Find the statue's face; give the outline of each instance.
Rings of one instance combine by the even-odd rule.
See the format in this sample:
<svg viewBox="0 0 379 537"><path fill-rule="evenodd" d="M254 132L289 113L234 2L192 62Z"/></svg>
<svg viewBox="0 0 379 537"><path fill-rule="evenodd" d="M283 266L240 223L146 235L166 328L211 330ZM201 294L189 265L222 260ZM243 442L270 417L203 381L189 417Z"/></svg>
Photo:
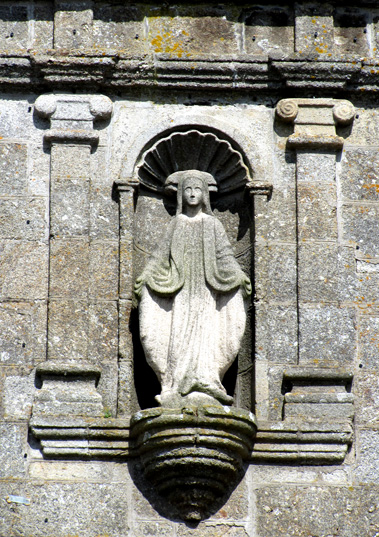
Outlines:
<svg viewBox="0 0 379 537"><path fill-rule="evenodd" d="M199 179L192 178L185 181L183 185L183 204L194 207L201 205L203 202L203 194L202 183Z"/></svg>

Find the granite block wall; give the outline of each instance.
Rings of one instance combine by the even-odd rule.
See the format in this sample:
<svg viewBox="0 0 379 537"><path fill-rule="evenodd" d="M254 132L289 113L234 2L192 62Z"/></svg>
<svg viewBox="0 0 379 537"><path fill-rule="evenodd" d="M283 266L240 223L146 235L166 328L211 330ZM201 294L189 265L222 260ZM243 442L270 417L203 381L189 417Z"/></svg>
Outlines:
<svg viewBox="0 0 379 537"><path fill-rule="evenodd" d="M207 2L127 3L58 1L0 2L0 537L129 537L150 536L185 537L374 537L379 534L379 364L379 182L378 39L379 10L375 2L350 3L278 2L274 5ZM127 457L91 456L87 436L75 437L77 454L48 455L30 427L33 405L43 389L38 367L47 363L84 364L101 372L95 395L93 386L78 387L78 397L58 420L74 431L78 400L99 420L125 420L158 393L140 394L158 388L144 377L133 378L133 343L132 262L142 263L141 246L153 244L171 217L157 196L127 198L144 236L130 235L115 184L123 178L135 178L134 169L146 147L167 132L184 131L188 126L220 132L240 148L251 168L253 180L273 187L270 196L254 195L246 210L250 228L244 239L253 256L251 269L255 290L248 362L238 375L252 375L252 387L237 379L237 405L250 408L265 427L285 422L285 372L294 369L345 371L353 376L346 389L354 395L353 439L339 463L292 456L291 460L251 460L239 485L210 516L194 528L175 518L141 480L138 461ZM318 146L294 146L287 141L299 124L282 121L274 110L281 99L347 99L356 107L351 123L333 125L333 133L342 140L336 150L321 141ZM236 234L237 214L217 208L237 253L244 250ZM44 94L54 94L62 109L42 112L35 103ZM100 94L109 98L112 113L107 116L91 98ZM316 127L324 137L326 122L313 120L303 128L306 135ZM345 411L335 405L330 420L340 422ZM68 436L54 437L56 450L66 448ZM297 411L302 416L313 413L305 402ZM277 451L284 452L284 441L274 441ZM52 405L63 389L44 405Z"/></svg>

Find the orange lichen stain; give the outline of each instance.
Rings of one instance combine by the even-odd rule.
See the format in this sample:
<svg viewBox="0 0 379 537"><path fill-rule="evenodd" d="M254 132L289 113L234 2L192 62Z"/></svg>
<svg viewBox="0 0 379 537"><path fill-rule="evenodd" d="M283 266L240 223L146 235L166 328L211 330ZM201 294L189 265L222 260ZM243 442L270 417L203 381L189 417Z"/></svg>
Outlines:
<svg viewBox="0 0 379 537"><path fill-rule="evenodd" d="M373 184L369 185L366 184L362 185L362 189L363 188L367 190L371 190L374 189L376 193L379 193L379 184Z"/></svg>
<svg viewBox="0 0 379 537"><path fill-rule="evenodd" d="M151 40L151 44L154 48L154 52L159 53L166 53L181 58L185 52L181 43L175 41L175 40L171 33L165 32L157 35ZM185 36L189 34L183 30L181 34ZM186 57L191 56L187 52Z"/></svg>

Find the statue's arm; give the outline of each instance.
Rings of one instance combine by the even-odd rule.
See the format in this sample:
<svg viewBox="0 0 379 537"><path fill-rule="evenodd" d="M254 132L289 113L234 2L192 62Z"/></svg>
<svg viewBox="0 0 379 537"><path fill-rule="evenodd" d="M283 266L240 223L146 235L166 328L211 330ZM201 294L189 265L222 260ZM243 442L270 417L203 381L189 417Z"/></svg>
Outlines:
<svg viewBox="0 0 379 537"><path fill-rule="evenodd" d="M239 275L240 282L240 286L245 297L251 296L252 291L252 287L250 279L241 268L234 255L234 252L223 226L219 220L215 218L215 231L217 239L216 242L216 254L218 262L221 266L225 267L226 271L232 271Z"/></svg>
<svg viewBox="0 0 379 537"><path fill-rule="evenodd" d="M136 278L134 288L135 295L140 299L141 297L143 287L149 280L152 273L157 271L157 267L161 267L168 263L170 252L171 239L175 225L174 219L169 225L164 235L164 238L159 242L149 258L141 274Z"/></svg>

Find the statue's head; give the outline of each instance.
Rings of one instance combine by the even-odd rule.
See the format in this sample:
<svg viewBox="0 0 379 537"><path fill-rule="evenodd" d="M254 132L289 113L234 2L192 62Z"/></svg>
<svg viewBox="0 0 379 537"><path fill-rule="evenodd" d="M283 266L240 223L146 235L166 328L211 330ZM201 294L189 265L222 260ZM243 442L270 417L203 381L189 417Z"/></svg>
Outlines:
<svg viewBox="0 0 379 537"><path fill-rule="evenodd" d="M212 214L209 196L209 184L213 185L215 181L212 175L206 172L195 170L186 170L184 171L176 172L168 177L166 182L177 183L177 214L181 214L183 211L183 206L194 204L201 202L203 211L208 214Z"/></svg>

